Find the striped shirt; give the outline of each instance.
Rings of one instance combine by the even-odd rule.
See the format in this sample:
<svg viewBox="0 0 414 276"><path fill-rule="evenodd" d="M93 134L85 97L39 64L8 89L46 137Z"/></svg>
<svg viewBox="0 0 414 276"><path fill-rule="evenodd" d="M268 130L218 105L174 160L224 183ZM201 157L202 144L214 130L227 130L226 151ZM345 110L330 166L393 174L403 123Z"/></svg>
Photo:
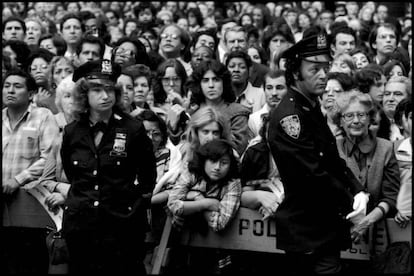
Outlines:
<svg viewBox="0 0 414 276"><path fill-rule="evenodd" d="M180 175L177 181L169 195L168 206L173 215L173 224L176 223L180 224L183 220L182 215L184 206L183 202L186 198L187 193L191 191L196 191L203 195L206 198L217 198L220 202L220 206L219 211L209 211L209 218L207 222L210 227L215 231L219 231L225 228L231 220L236 214L240 205L241 191L241 186L240 179L234 179L229 181L223 185L215 185L208 187L207 183L204 179L200 180L197 180L194 174L190 173L186 168Z"/></svg>
<svg viewBox="0 0 414 276"><path fill-rule="evenodd" d="M2 181L4 181L15 178L18 183L22 185L39 178L42 174L45 164L46 159L52 147L53 142L56 138L59 132L57 124L52 112L48 109L29 105L28 109L17 124L13 130L11 127L7 112L8 108L3 109L2 128L2 144L3 148L2 155Z"/></svg>

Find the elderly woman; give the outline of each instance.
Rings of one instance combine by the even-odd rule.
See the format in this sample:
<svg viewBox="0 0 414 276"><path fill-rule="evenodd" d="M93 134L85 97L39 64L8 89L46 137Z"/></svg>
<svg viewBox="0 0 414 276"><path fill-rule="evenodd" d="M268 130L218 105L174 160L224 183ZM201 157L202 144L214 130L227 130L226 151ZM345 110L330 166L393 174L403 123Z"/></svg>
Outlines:
<svg viewBox="0 0 414 276"><path fill-rule="evenodd" d="M212 107L222 114L230 124L232 141L237 152L241 156L247 146L248 140L248 119L250 112L249 108L235 102L235 95L232 88L230 72L226 68L224 65L214 60L211 60L200 64L193 73L189 86L192 92L191 104L201 107L208 106Z"/></svg>
<svg viewBox="0 0 414 276"><path fill-rule="evenodd" d="M38 43L41 36L43 34L46 32L42 24L38 19L34 18L29 18L25 20L26 30L25 42L28 44L29 48L34 49L38 48Z"/></svg>
<svg viewBox="0 0 414 276"><path fill-rule="evenodd" d="M337 100L339 111L336 121L340 127L342 127L346 135L341 139L337 140L338 149L341 157L346 161L347 165L364 186L366 191L370 194L366 215L348 216L354 225L352 229L352 238L354 242L359 242L370 226L371 226L383 218L394 215L396 211L396 201L400 185L399 167L394 152L392 143L384 139L375 137L369 130L370 123L374 120L375 112L375 106L370 96L357 91L349 93L343 94Z"/></svg>
<svg viewBox="0 0 414 276"><path fill-rule="evenodd" d="M59 111L55 116L57 122L60 130L60 134L54 143L51 151L46 161L45 168L41 177L38 182L47 188L51 194L46 197L45 202L51 211L55 211L58 207L63 205L67 196L70 185L62 166L62 161L60 152L62 141L63 129L67 124L72 122L75 119L73 109L74 96L73 92L75 88L75 83L69 78L65 78L58 86L56 90L56 98L55 100L56 106Z"/></svg>

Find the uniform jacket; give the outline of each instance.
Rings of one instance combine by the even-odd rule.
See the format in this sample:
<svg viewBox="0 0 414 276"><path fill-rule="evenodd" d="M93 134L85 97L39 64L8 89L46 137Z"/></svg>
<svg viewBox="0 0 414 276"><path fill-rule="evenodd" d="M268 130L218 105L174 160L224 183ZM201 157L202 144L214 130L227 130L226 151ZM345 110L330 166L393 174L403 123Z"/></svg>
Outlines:
<svg viewBox="0 0 414 276"><path fill-rule="evenodd" d="M65 207L63 222L64 232L84 230L96 230L100 228L123 227L145 231L147 227L146 210L149 206L150 197L142 198L143 194L151 193L154 187L156 179L156 171L155 158L153 153L151 140L147 136L143 124L125 114L114 113L110 119L106 130L98 147L95 147L92 131L86 114L78 121L73 122L65 127L61 152L63 167L71 185Z"/></svg>
<svg viewBox="0 0 414 276"><path fill-rule="evenodd" d="M286 197L279 207L276 214L277 236L277 247L287 251L304 253L327 247L331 249L345 249L351 245L350 234L350 223L343 218L352 210L353 195L362 190L362 186L339 156L335 140L318 105L313 107L308 99L293 88L289 88L287 94L276 109L272 112L269 127L268 141L283 183Z"/></svg>

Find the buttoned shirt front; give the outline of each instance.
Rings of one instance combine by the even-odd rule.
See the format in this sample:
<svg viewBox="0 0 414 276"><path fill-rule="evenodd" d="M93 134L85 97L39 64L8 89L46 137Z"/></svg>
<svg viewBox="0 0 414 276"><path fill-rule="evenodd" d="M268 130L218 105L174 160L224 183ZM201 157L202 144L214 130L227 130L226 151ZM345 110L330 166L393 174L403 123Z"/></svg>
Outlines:
<svg viewBox="0 0 414 276"><path fill-rule="evenodd" d="M2 180L3 182L9 179L15 178L19 184L23 185L38 178L42 175L47 157L51 150L53 142L56 138L58 134L58 126L54 117L51 111L45 108L37 107L29 105L28 109L17 124L14 129L11 128L10 121L7 112L7 108L3 109L2 138L3 151L2 154Z"/></svg>
<svg viewBox="0 0 414 276"><path fill-rule="evenodd" d="M261 109L265 104L266 100L263 88L254 87L249 81L245 89L240 95L236 97L236 102L250 108L252 113L257 111Z"/></svg>

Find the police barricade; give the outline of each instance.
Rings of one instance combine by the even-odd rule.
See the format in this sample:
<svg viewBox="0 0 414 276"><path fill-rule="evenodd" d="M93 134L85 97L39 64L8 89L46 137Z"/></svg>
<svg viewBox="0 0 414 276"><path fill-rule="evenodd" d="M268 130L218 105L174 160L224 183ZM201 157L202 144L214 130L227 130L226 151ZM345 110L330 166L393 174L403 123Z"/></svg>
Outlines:
<svg viewBox="0 0 414 276"><path fill-rule="evenodd" d="M210 229L205 233L194 232L184 228L181 235L180 243L185 246L237 250L283 254L285 252L276 248L276 238L277 232L274 220L262 220L262 216L256 211L248 208L241 207L233 221L223 231L215 232ZM388 245L385 222L390 232L390 238L391 242L398 241L409 241L411 245L411 221L406 228L402 229L395 223L393 219L388 219L387 221L383 220L377 223L377 230L374 237L376 246L375 247L377 253L384 251ZM371 228L363 238L359 244L353 244L350 249L341 252L341 259L370 260L370 243L373 232ZM162 260L164 257L164 250L161 250L158 254L155 267L152 274L158 274ZM171 222L167 220L164 230L164 249L166 245L165 239L167 239L172 226L166 224Z"/></svg>

